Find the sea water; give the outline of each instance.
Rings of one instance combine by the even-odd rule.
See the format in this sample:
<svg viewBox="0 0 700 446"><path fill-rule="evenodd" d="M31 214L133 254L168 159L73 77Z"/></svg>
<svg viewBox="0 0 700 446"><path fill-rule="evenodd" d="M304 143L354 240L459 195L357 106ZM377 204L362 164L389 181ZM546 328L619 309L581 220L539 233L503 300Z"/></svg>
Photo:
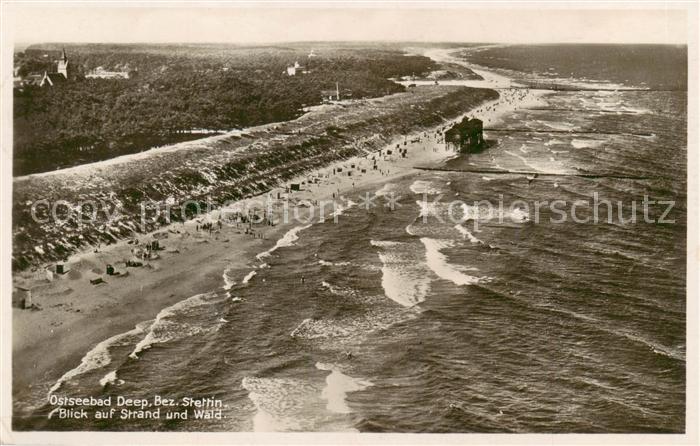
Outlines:
<svg viewBox="0 0 700 446"><path fill-rule="evenodd" d="M391 192L401 197L396 207L349 207L334 221L294 227L258 259L267 268L226 269L222 283L212 283L211 291L171 306L133 330L99 344L57 382L46 385L61 395L214 397L226 404L223 418L194 420L136 419L125 421L46 419L51 406L16 410L16 429L50 429L254 431L491 432L683 432L685 415L686 91L604 91L552 91L543 96L546 106L515 110L498 123L499 128L527 128L532 132L488 132L485 137L494 143L484 152L450 160L447 168L486 167L571 174L578 172L646 176L647 180L542 176L530 182L524 175L490 175L424 171L376 188L378 199ZM628 204L646 195L655 200L675 200L667 222L550 223L551 211L545 206L536 222L533 209L486 210L480 200L515 202L590 200L595 195ZM465 202L453 208L458 221L446 219L450 199Z"/></svg>

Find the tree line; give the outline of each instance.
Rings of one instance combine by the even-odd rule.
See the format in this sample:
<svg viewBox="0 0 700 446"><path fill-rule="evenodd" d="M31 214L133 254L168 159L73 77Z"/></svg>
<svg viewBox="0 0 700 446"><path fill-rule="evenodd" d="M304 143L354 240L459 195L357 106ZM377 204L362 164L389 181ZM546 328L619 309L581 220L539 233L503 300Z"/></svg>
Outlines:
<svg viewBox="0 0 700 446"><path fill-rule="evenodd" d="M219 45L155 46L76 45L65 47L69 60L69 80L52 87L29 86L14 91L14 175L20 175L51 170L146 150L151 147L199 137L188 132L193 129L229 130L296 118L303 113L303 107L321 103L320 91L334 89L337 81L342 91L351 93L353 98L375 97L402 91L403 87L387 79L392 77L423 73L434 69L431 59L420 56L408 56L395 49L377 48L326 48L315 57L307 58L308 48L291 47L231 48ZM24 75L40 67L46 67L61 54L58 48L30 48L15 55L15 63ZM130 79L86 79L85 74L98 66L111 70L129 71ZM309 73L286 76L286 67L297 60Z"/></svg>

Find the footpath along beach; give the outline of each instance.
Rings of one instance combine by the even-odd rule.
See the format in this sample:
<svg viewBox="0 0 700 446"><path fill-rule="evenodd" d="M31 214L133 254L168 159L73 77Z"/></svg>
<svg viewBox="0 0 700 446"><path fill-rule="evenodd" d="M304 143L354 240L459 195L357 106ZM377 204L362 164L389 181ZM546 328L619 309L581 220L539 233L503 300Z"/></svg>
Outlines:
<svg viewBox="0 0 700 446"><path fill-rule="evenodd" d="M42 284L33 290L32 301L40 310L13 309L13 390L17 400L44 402L47 393L65 373L78 373L93 366L90 361L109 361L109 355L99 356L100 342L130 330L138 324L153 319L164 309L193 296L211 290L211 284L220 281L223 288L250 278L260 263L260 253L294 242L294 229L304 223L311 210L315 212L312 223L319 220L319 208L300 204L334 200L335 205L325 205L325 221L335 218L342 225L342 208L358 204L360 191L377 191L387 182L414 173L413 166L435 166L454 156L440 141L443 124L430 130L406 136L401 135L379 152L338 162L288 182L303 184L300 191L288 192L284 186L235 204L235 209L245 209L254 201L258 204L253 208L260 209L271 200L273 226L267 223L249 224L218 223L219 210L184 223L178 223L159 229L156 233L139 237L140 244L158 237L162 250L157 251L157 258L145 261L142 267L124 269L124 260L132 257L135 245L125 240L94 251L85 251L70 257L66 263L68 272L47 281L43 278L33 279ZM464 112L493 123L505 113L537 101L537 94L502 90L499 99ZM106 265L113 265L121 272L128 271L127 275L111 276L104 274ZM32 286L32 276L24 275L16 285ZM100 275L105 282L94 286L89 279ZM290 221L284 222L285 207L289 211ZM207 221L212 222L211 229L202 227ZM406 149L405 157L395 148ZM57 350L63 353L60 358L53 355ZM320 180L316 183L307 181L314 177ZM295 208L301 219L294 219Z"/></svg>

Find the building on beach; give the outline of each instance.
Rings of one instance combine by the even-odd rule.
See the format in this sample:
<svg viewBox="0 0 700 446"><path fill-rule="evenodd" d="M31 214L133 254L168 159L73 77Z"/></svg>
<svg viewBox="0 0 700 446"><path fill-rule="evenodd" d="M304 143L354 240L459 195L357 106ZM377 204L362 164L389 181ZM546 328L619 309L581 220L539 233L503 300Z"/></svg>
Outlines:
<svg viewBox="0 0 700 446"><path fill-rule="evenodd" d="M465 153L476 151L482 148L484 142L483 135L483 122L476 118L469 119L467 116L462 121L454 125L444 133L444 139L447 147L460 152Z"/></svg>
<svg viewBox="0 0 700 446"><path fill-rule="evenodd" d="M12 306L15 307L25 309L29 309L33 307L32 298L32 292L31 288L27 287L20 286L16 286L12 295Z"/></svg>

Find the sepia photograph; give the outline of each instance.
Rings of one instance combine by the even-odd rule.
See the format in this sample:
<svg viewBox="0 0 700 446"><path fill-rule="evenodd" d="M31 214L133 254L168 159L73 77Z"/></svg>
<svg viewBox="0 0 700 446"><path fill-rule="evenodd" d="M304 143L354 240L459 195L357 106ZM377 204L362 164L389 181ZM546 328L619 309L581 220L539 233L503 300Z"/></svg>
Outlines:
<svg viewBox="0 0 700 446"><path fill-rule="evenodd" d="M698 444L698 113L698 5L694 2L631 3L353 3L2 2L2 333L1 444L276 442L355 444L537 443Z"/></svg>

